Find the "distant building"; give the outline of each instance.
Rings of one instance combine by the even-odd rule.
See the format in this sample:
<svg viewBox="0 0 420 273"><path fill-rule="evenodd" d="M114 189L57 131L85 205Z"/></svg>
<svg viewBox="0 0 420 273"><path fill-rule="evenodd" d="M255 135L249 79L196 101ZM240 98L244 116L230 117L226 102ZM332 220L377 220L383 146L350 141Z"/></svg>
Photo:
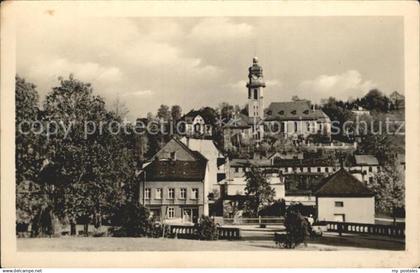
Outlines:
<svg viewBox="0 0 420 273"><path fill-rule="evenodd" d="M315 193L318 218L319 221L327 221L348 222L374 224L375 220L375 202L374 193L369 189L360 181L343 168L325 179L322 185Z"/></svg>
<svg viewBox="0 0 420 273"><path fill-rule="evenodd" d="M224 147L225 150L229 150L233 147L239 147L243 145L249 145L252 141L256 141L256 142L260 141L262 137L261 128L255 128L253 119L251 119L247 116L243 114L235 114L233 118L223 127Z"/></svg>
<svg viewBox="0 0 420 273"><path fill-rule="evenodd" d="M248 115L236 114L231 122L230 122L223 127L224 141L225 149L229 149L233 146L247 145L252 141L257 143L261 141L265 134L272 134L281 135L287 138L299 139L305 139L311 135L318 135L325 136L330 140L331 132L331 120L322 110L312 107L310 101L304 100L300 100L289 102L272 102L267 109L264 109L264 96L263 92L266 85L264 79L262 66L259 63L257 58L255 57L252 64L249 68L248 79L246 86L248 90Z"/></svg>
<svg viewBox="0 0 420 273"><path fill-rule="evenodd" d="M353 114L354 113L357 116L368 115L368 116L370 115L370 111L360 106L356 106L355 108L351 110Z"/></svg>
<svg viewBox="0 0 420 273"><path fill-rule="evenodd" d="M405 109L405 96L401 94L396 91L394 91L390 96L390 100L391 102L394 106L395 110Z"/></svg>
<svg viewBox="0 0 420 273"><path fill-rule="evenodd" d="M153 157L151 162L145 164L142 170L138 175L139 179L139 202L148 208L157 220L166 221L191 222L196 222L199 216L209 214L209 205L207 194L209 174L208 161L200 152L191 150L183 143L177 139L173 138Z"/></svg>
<svg viewBox="0 0 420 273"><path fill-rule="evenodd" d="M193 110L188 113L181 118L181 123L182 121L184 126L185 124L184 130L185 136L192 137L208 137L212 136L213 131L213 127L210 120L204 115L199 111L195 111Z"/></svg>
<svg viewBox="0 0 420 273"><path fill-rule="evenodd" d="M375 175L379 172L381 167L380 166L378 160L375 156L371 155L354 155L354 159L353 166L349 167L353 175L360 180L367 184L372 182Z"/></svg>
<svg viewBox="0 0 420 273"><path fill-rule="evenodd" d="M311 107L310 101L304 100L297 100L299 101L283 102L274 102L269 105L265 112L265 117L264 124L269 128L266 131L272 132L276 134L280 134L288 138L292 138L296 140L299 138L305 139L311 135L321 135L329 137L331 136L331 121L327 115L322 110Z"/></svg>

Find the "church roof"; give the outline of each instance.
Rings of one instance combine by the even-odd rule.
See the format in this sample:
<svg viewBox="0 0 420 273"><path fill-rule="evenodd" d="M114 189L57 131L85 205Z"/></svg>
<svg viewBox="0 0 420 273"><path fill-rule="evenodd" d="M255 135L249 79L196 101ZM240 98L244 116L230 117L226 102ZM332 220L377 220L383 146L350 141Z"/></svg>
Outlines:
<svg viewBox="0 0 420 273"><path fill-rule="evenodd" d="M321 187L315 192L315 196L320 197L367 197L374 196L374 193L361 182L351 174L343 168L342 168L325 179Z"/></svg>
<svg viewBox="0 0 420 273"><path fill-rule="evenodd" d="M269 105L265 112L266 119L267 121L276 120L329 120L328 116L321 110L317 109L311 109L310 101L304 100L298 100L300 101L282 102L274 102Z"/></svg>

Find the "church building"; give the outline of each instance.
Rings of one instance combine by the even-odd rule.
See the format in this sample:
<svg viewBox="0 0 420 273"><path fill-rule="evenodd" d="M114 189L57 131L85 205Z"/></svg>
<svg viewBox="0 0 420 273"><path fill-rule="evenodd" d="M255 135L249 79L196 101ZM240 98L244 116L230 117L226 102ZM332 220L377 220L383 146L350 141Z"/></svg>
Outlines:
<svg viewBox="0 0 420 273"><path fill-rule="evenodd" d="M272 134L281 135L286 138L301 139L305 139L311 135L321 135L329 138L331 134L331 121L327 115L321 110L311 106L311 102L307 100L301 100L286 102L272 102L266 109L264 103L264 89L266 86L264 79L262 66L259 63L258 58L254 57L253 63L248 70L248 80L246 87L248 90L248 115L241 114L237 113L231 121L223 129L225 145L225 149L229 149L233 146L247 145L251 142L258 143L262 140L265 134Z"/></svg>

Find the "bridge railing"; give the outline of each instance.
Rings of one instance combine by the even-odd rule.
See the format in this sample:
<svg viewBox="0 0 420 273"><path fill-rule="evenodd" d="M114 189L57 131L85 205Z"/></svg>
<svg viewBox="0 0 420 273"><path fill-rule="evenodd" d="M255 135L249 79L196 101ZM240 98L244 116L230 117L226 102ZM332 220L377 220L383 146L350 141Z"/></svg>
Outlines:
<svg viewBox="0 0 420 273"><path fill-rule="evenodd" d="M284 217L268 217L248 218L244 218L240 217L234 218L229 218L215 217L215 221L221 225L257 225L261 224L272 225L282 225L284 222Z"/></svg>
<svg viewBox="0 0 420 273"><path fill-rule="evenodd" d="M194 239L198 237L197 231L195 227L194 226L172 225L170 227L170 234L179 238L183 238ZM220 239L233 240L237 240L241 238L240 230L239 228L217 227L218 234L218 238Z"/></svg>
<svg viewBox="0 0 420 273"><path fill-rule="evenodd" d="M337 232L341 235L343 233L360 234L379 235L392 237L399 238L405 238L405 225L401 224L397 225L388 225L368 224L360 223L344 222L322 221L318 223L327 225L327 230L331 232Z"/></svg>

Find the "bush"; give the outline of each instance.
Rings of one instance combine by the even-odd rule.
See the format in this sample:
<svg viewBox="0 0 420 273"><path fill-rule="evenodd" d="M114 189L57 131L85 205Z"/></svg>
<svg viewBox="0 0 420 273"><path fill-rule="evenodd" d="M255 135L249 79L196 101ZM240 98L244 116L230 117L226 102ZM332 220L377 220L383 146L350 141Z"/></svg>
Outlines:
<svg viewBox="0 0 420 273"><path fill-rule="evenodd" d="M119 226L119 228L116 228L112 233L114 237L139 237L146 236L150 229L151 224L149 220L149 211L145 207L133 202L125 204L118 209L116 215L114 215L113 224Z"/></svg>
<svg viewBox="0 0 420 273"><path fill-rule="evenodd" d="M302 215L300 209L299 211L300 205L292 205L287 208L285 219L285 223L286 231L292 243L296 246L301 243L305 243L308 238L310 234L310 226L308 222Z"/></svg>
<svg viewBox="0 0 420 273"><path fill-rule="evenodd" d="M216 240L218 239L218 235L217 226L213 219L207 216L202 216L199 220L197 224L195 226L196 231L197 229L197 233L198 239L203 240Z"/></svg>

